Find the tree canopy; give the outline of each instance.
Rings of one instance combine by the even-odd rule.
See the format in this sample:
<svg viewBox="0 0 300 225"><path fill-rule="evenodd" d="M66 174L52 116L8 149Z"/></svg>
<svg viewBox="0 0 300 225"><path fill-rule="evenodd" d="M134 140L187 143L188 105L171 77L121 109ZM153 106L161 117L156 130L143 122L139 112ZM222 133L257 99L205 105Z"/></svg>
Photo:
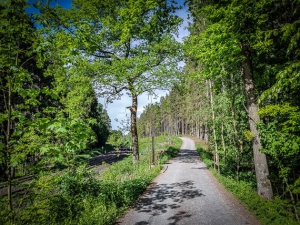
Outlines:
<svg viewBox="0 0 300 225"><path fill-rule="evenodd" d="M44 15L42 21L48 21L56 30L59 24L59 30L57 38L61 39L61 35L67 38L72 38L72 44L68 46L70 53L76 57L82 58L78 65L72 62L72 68L76 68L76 71L82 70L85 75L92 78L94 86L98 95L106 98L108 102L121 97L124 93L132 98L132 105L128 107L131 113L131 131L133 142L133 148L134 160L138 160L139 155L138 150L138 139L136 125L136 118L138 103L138 96L146 92L150 93L159 88L168 88L172 82L178 79L179 71L178 63L182 58L181 44L175 40L175 36L182 19L173 13L178 9L174 2L156 1L97 1L89 2L77 0L73 2L71 9L51 8L43 5L42 10L55 13L55 17ZM67 61L71 59L69 54Z"/></svg>

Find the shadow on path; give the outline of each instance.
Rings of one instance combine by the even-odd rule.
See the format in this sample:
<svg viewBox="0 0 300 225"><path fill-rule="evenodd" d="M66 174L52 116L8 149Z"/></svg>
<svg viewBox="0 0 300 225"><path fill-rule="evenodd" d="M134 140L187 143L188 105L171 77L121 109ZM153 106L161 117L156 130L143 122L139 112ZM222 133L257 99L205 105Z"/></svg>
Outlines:
<svg viewBox="0 0 300 225"><path fill-rule="evenodd" d="M170 210L180 208L182 203L186 200L195 198L203 196L202 191L196 188L193 181L188 181L184 182L179 182L168 184L158 184L154 183L152 187L148 189L143 198L139 200L139 201L135 207L136 211L149 214L153 216L157 216L161 214L165 213ZM180 211L167 220L175 220L170 222L170 224L175 224L183 218L192 216L184 211ZM141 221L134 224L138 225L149 224L149 221Z"/></svg>
<svg viewBox="0 0 300 225"><path fill-rule="evenodd" d="M182 151L181 149L179 153L174 159L174 161L182 163L199 163L200 161L199 156L198 158L198 154L196 150L192 150L182 149Z"/></svg>
<svg viewBox="0 0 300 225"><path fill-rule="evenodd" d="M193 167L190 169L195 169L204 170L208 170L208 168L206 167Z"/></svg>
<svg viewBox="0 0 300 225"><path fill-rule="evenodd" d="M170 225L176 225L180 220L184 218L188 218L192 216L193 215L189 214L185 211L181 211L177 213L173 216L168 218L168 220L175 220L172 222L168 224Z"/></svg>
<svg viewBox="0 0 300 225"><path fill-rule="evenodd" d="M192 180L188 180L188 181L172 183L162 183L164 184L153 183L147 190L144 194L142 198L139 199L134 208L134 211L141 214L145 213L147 216L142 220L133 224L140 225L153 224L154 217L164 214L171 217L167 217L168 223L173 225L178 224L179 221L185 218L189 218L193 215L181 208L182 203L188 200L198 198L204 195L201 190L197 188ZM200 163L200 160L196 150L181 149L179 153L173 160L174 161L168 164L171 164L175 162L180 163L185 163L196 164ZM207 169L204 167L194 167L191 169ZM165 214L171 211L173 212L170 214ZM123 224L121 222L115 224Z"/></svg>

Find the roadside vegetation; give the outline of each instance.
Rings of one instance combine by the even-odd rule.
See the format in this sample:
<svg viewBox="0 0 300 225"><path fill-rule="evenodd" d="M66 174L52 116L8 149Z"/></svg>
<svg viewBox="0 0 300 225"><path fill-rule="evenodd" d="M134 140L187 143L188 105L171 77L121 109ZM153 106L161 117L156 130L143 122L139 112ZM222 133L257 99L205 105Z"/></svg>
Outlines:
<svg viewBox="0 0 300 225"><path fill-rule="evenodd" d="M293 206L288 200L284 200L277 196L271 201L261 198L257 194L253 182L248 180L238 181L235 178L235 174L223 172L227 175L220 175L214 168L212 158L213 158L213 154L207 150L207 144L206 146L200 143L196 143L197 151L201 159L206 165L218 180L230 192L248 209L252 212L255 216L263 225L278 224L285 224L294 225L299 224L295 217Z"/></svg>
<svg viewBox="0 0 300 225"><path fill-rule="evenodd" d="M167 138L161 136L155 138L156 157L155 166L151 166L152 162L148 160L152 159L151 145L151 139L147 138L140 140L140 161L133 164L132 156L111 165L105 165L109 168L100 176L83 165L78 167L71 168L55 173L42 174L36 177L36 179L26 184L26 193L22 193L15 197L18 206L14 212L13 224L80 224L84 225L91 224L104 225L111 224L127 210L145 190L146 188L160 172L165 162L177 155L181 145L181 140L176 137ZM1 224L9 224L9 213L4 204L5 198L1 197L0 220Z"/></svg>
<svg viewBox="0 0 300 225"><path fill-rule="evenodd" d="M37 215L32 217L33 223L56 223L65 223L77 220L82 208L89 207L89 199L97 195L95 189L98 185L83 167L90 157L117 148L130 146L135 161L134 165L139 165L139 145L136 126L138 103L138 96L144 93L154 94L155 89L168 88L178 79L180 68L176 65L182 58L181 44L174 38L182 19L174 13L180 8L174 1L148 0L144 1L126 0L117 1L103 0L89 1L77 0L63 1L68 5L65 9L57 1L0 0L0 167L0 178L1 186L6 187L6 195L1 201L1 221L8 217L11 225L17 220L27 221L31 225L31 213L35 210ZM124 95L132 99L132 104L126 106L130 112L130 123L126 124L126 131L131 137L130 142L118 131L112 131L110 119L105 106ZM42 174L48 174L29 184L28 191L16 196L14 189L17 184L16 178L33 177L40 177ZM98 102L100 97L106 100L103 105ZM24 207L29 209L29 215L24 211ZM88 196L84 200L76 196ZM35 195L30 194L32 190L36 190ZM57 169L55 176L51 173Z"/></svg>
<svg viewBox="0 0 300 225"><path fill-rule="evenodd" d="M67 8L54 1L5 0L0 2L0 186L6 188L7 195L0 199L0 220L12 224L19 220L25 223L85 223L89 220L110 223L136 198L136 194L130 191L131 186L139 194L158 171L158 166L151 169L146 177L141 176L152 161L150 141L138 140L146 137L164 135L168 137L155 149L162 152L157 162L166 160L176 150L162 144L173 142L171 136L195 136L210 146L207 150L208 166L212 166L219 174L234 181L224 182L241 185L240 190L255 190L263 203L249 203L249 208L270 203L270 211L263 207L256 215L270 215L260 220L281 224L285 217L300 222L300 100L299 96L300 82L300 2L292 0L279 1L275 0L208 0L185 0L189 20L188 26L189 34L181 44L176 38L183 19L179 17L181 7L175 1L161 0L92 0L72 0ZM124 160L117 169L113 166L103 176L102 180L85 168L89 158L124 146L131 147L133 158ZM126 94L132 101L130 105L123 106L130 114L130 120L124 122L124 132L112 130L106 105L121 97ZM145 93L154 96L157 89L170 90L160 101L146 106L138 119L138 97ZM25 184L25 189L16 195L13 189L19 183L15 179L31 176L33 181ZM103 106L97 101L100 97L106 100ZM33 14L28 12L34 8L39 13ZM252 196L249 191L249 199L259 199ZM180 66L185 60L184 69Z"/></svg>
<svg viewBox="0 0 300 225"><path fill-rule="evenodd" d="M234 180L238 184L245 182L255 191L259 197L270 201L271 212L267 212L262 208L262 212L269 216L270 223L280 224L282 219L275 220L277 211L279 217L295 220L300 224L300 100L299 95L300 79L300 34L300 6L299 1L255 0L208 1L186 0L190 21L188 26L189 36L185 38L183 46L186 63L184 73L184 78L174 85L171 91L158 102L147 106L138 123L139 133L142 137L149 135L153 126L159 132L182 136L187 135L194 136L209 145L208 151L211 155L207 164L216 169L217 173ZM278 208L272 208L272 204L278 204Z"/></svg>

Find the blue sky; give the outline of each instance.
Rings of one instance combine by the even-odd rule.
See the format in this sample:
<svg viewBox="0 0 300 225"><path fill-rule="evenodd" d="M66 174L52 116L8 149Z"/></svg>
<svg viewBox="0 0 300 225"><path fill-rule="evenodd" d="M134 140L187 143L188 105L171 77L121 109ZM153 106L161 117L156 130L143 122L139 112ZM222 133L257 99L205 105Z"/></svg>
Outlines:
<svg viewBox="0 0 300 225"><path fill-rule="evenodd" d="M107 105L105 104L105 100L101 98L98 99L99 102L105 106L109 116L111 120L112 129L117 130L121 125L119 121L126 120L130 115L129 109L125 108L131 105L131 98L124 94L120 100L115 100L114 102ZM154 96L150 96L146 93L138 97L138 116L143 112L144 108L147 104L158 102L161 96L165 96L167 93L167 91L158 90L154 92L159 97L155 99ZM179 35L177 38L178 41L182 41L183 37L189 36L189 32L186 28L188 24L187 15L187 8L183 4L184 0L178 0L177 2L183 7L181 10L177 11L177 15L184 19L183 23L179 29ZM64 8L70 8L72 0L52 0L50 4L54 6L57 4ZM32 7L26 9L27 13L38 13L38 11ZM38 0L30 0L27 2L31 5Z"/></svg>

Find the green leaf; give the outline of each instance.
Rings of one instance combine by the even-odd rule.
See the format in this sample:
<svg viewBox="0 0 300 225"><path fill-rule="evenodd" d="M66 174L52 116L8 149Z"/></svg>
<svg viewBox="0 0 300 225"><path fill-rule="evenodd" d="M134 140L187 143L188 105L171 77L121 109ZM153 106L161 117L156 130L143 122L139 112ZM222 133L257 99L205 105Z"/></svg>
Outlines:
<svg viewBox="0 0 300 225"><path fill-rule="evenodd" d="M49 151L50 150L46 147L41 147L40 150L40 154L43 155Z"/></svg>
<svg viewBox="0 0 300 225"><path fill-rule="evenodd" d="M293 142L292 145L292 150L297 151L299 151L299 144L297 142Z"/></svg>

